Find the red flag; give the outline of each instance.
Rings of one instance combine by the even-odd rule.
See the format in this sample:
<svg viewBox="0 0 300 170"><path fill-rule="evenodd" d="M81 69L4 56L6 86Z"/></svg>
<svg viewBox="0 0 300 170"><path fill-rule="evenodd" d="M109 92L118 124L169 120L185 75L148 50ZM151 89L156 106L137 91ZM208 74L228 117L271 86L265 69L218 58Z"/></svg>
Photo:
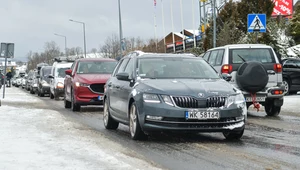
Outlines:
<svg viewBox="0 0 300 170"><path fill-rule="evenodd" d="M154 0L154 6L156 6L156 0Z"/></svg>

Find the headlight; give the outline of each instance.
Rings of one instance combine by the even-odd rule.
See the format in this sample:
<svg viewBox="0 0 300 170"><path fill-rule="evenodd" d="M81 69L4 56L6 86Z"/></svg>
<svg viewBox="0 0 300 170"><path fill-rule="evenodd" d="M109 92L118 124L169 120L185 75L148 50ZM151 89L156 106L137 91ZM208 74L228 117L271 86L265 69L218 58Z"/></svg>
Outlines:
<svg viewBox="0 0 300 170"><path fill-rule="evenodd" d="M49 84L44 80L40 83L44 86L47 86Z"/></svg>
<svg viewBox="0 0 300 170"><path fill-rule="evenodd" d="M172 101L170 96L166 95L161 95L162 98L165 103L171 106L174 106L173 101Z"/></svg>
<svg viewBox="0 0 300 170"><path fill-rule="evenodd" d="M56 87L59 88L64 88L64 84L60 82L58 82Z"/></svg>
<svg viewBox="0 0 300 170"><path fill-rule="evenodd" d="M77 87L81 87L79 86L84 87L88 87L90 85L85 83L76 82L75 85Z"/></svg>
<svg viewBox="0 0 300 170"><path fill-rule="evenodd" d="M245 105L245 99L242 93L238 93L240 94L229 96L226 101L226 102L225 106L226 104L226 107L230 107L232 104L241 105Z"/></svg>
<svg viewBox="0 0 300 170"><path fill-rule="evenodd" d="M143 96L143 101L149 103L160 103L160 101L158 95L154 94L150 94L144 93Z"/></svg>

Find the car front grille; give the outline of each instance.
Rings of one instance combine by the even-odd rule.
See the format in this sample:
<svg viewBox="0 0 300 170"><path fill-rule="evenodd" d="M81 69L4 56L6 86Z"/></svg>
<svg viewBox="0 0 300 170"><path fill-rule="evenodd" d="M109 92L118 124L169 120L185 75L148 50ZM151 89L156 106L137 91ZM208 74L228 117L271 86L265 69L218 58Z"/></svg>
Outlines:
<svg viewBox="0 0 300 170"><path fill-rule="evenodd" d="M89 87L91 91L93 91L95 93L104 93L104 85L106 84L91 84Z"/></svg>
<svg viewBox="0 0 300 170"><path fill-rule="evenodd" d="M202 99L198 100L192 97L188 97L182 96L180 97L173 97L174 103L175 101L176 106L184 108L203 108L216 107L220 107L224 106L226 101L226 97L219 97L221 96L214 97L210 97L206 99Z"/></svg>

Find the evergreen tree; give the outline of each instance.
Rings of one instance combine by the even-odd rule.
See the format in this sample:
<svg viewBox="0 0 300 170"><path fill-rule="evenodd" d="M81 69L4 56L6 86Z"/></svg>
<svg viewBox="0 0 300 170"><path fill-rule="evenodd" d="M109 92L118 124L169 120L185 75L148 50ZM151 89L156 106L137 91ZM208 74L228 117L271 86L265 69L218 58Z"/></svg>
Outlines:
<svg viewBox="0 0 300 170"><path fill-rule="evenodd" d="M294 12L293 17L290 22L291 22L291 34L294 38L294 39L298 45L299 43L300 45L300 5L298 5L297 7L296 5L295 14Z"/></svg>

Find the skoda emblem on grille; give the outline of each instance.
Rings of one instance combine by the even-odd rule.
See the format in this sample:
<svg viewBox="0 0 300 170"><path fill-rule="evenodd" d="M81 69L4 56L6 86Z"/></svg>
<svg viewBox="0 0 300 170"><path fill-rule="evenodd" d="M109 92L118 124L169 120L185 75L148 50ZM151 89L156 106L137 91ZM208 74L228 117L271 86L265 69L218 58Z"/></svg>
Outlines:
<svg viewBox="0 0 300 170"><path fill-rule="evenodd" d="M202 93L198 93L198 97L204 97L204 94Z"/></svg>

